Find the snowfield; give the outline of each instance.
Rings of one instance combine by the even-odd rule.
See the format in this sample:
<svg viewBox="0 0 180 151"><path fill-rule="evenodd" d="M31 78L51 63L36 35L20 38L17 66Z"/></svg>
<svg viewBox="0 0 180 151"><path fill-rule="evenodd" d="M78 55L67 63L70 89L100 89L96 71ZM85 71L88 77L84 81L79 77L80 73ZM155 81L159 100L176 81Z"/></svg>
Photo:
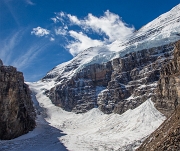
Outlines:
<svg viewBox="0 0 180 151"><path fill-rule="evenodd" d="M39 83L28 83L30 87L33 92L33 100L37 110L40 114L37 118L37 126L35 130L27 134L15 139L8 141L0 141L0 150L6 151L19 151L23 150L30 151L34 150L39 151L54 151L58 150L65 151L63 150L78 151L105 151L122 150L122 151L126 149L130 150L134 150L140 145L141 141L147 137L151 133L166 119L160 112L156 110L151 100L148 100L134 110L129 110L122 115L116 114L112 114L108 115L101 112L99 109L95 108L86 113L82 114L76 114L71 112L67 112L58 107L54 106L49 99L43 93L48 86L42 83L38 82Z"/></svg>

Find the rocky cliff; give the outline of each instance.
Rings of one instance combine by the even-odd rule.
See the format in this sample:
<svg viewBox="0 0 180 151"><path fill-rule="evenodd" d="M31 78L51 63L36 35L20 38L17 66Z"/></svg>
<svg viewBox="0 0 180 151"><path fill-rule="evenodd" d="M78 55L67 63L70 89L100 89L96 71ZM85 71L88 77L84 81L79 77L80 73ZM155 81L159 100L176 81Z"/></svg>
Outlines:
<svg viewBox="0 0 180 151"><path fill-rule="evenodd" d="M172 55L174 47L174 43L170 43L170 44L152 48L130 53L120 58L113 59L113 60L103 64L95 64L89 65L80 70L69 79L63 78L63 81L60 75L56 80L56 83L61 82L58 84L49 91L46 91L46 93L50 98L55 105L59 106L68 111L73 111L77 113L85 112L95 107L97 107L105 113L112 113L112 112L121 114L125 112L126 110L135 108L141 104L149 98L153 98L155 93L155 89L157 85L157 81L159 80L160 70L163 65L168 61L172 59ZM43 80L46 80L46 76Z"/></svg>
<svg viewBox="0 0 180 151"><path fill-rule="evenodd" d="M176 42L178 43L175 43L174 55L174 59L171 61L166 63L162 68L160 74L160 78L158 82L156 94L155 105L156 108L168 117L169 116L170 116L175 109L178 104L180 104L180 77L179 79L180 71L180 42Z"/></svg>
<svg viewBox="0 0 180 151"><path fill-rule="evenodd" d="M35 123L35 113L31 98L30 91L28 87L24 82L24 78L22 73L17 71L15 67L9 66L4 66L1 60L0 61L0 139L11 139L19 136L26 133L34 128L36 124Z"/></svg>
<svg viewBox="0 0 180 151"><path fill-rule="evenodd" d="M166 64L162 69L161 71L160 78L158 82L157 91L157 95L155 101L155 105L157 109L163 113L168 117L166 121L153 133L149 136L149 137L141 146L138 150L139 151L151 151L172 150L176 151L180 150L180 92L180 42L177 42L175 45L174 55L174 59Z"/></svg>

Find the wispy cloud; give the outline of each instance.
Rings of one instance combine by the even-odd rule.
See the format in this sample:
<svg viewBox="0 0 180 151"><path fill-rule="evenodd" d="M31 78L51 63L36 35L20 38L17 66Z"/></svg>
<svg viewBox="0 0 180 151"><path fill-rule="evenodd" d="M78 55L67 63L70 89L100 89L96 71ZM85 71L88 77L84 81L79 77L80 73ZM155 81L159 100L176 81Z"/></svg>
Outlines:
<svg viewBox="0 0 180 151"><path fill-rule="evenodd" d="M30 5L35 5L35 3L34 3L30 0L25 0L26 3Z"/></svg>
<svg viewBox="0 0 180 151"><path fill-rule="evenodd" d="M20 56L15 60L14 60L12 64L22 70L28 67L33 61L33 60L37 59L37 57L36 59L37 55L48 47L48 44L43 42L41 43L37 43L33 45L26 49L28 50L24 53L24 54Z"/></svg>
<svg viewBox="0 0 180 151"><path fill-rule="evenodd" d="M24 70L24 69L29 67L37 58L37 56L49 46L49 43L46 42L48 41L44 39L40 39L34 43L35 42L26 44L24 48L22 44L22 39L26 37L29 32L29 29L23 29L10 34L8 37L3 40L1 40L0 55L0 59L2 59L4 64L6 65L10 65L14 66L18 68L18 70ZM22 47L19 47L20 46Z"/></svg>
<svg viewBox="0 0 180 151"><path fill-rule="evenodd" d="M12 2L14 1L11 0L2 0L3 3L4 1L4 3L8 9L12 16L17 25L20 26L19 18L16 10Z"/></svg>
<svg viewBox="0 0 180 151"><path fill-rule="evenodd" d="M58 35L65 35L63 36L67 35L67 29L65 28L60 27L56 29L55 30L55 34Z"/></svg>
<svg viewBox="0 0 180 151"><path fill-rule="evenodd" d="M4 63L8 65L11 64L12 56L13 52L12 50L18 45L21 40L21 38L24 32L24 30L19 30L21 31L18 31L14 33L13 34L8 36L8 37L1 41L0 53L0 57L3 61Z"/></svg>
<svg viewBox="0 0 180 151"><path fill-rule="evenodd" d="M51 34L50 33L50 31L41 27L35 27L37 28L33 28L33 30L31 32L32 36L33 34L40 37L47 35Z"/></svg>

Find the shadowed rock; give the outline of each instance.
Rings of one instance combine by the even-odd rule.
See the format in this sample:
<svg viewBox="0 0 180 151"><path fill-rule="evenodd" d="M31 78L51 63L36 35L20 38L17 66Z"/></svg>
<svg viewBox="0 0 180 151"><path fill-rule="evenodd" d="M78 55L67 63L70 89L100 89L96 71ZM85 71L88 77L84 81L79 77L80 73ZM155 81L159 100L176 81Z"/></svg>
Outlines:
<svg viewBox="0 0 180 151"><path fill-rule="evenodd" d="M30 91L28 87L24 82L24 78L22 73L17 71L15 67L9 66L3 66L2 61L0 61L0 139L11 139L19 136L26 133L31 130L33 130L36 124L35 123L35 113L31 98Z"/></svg>

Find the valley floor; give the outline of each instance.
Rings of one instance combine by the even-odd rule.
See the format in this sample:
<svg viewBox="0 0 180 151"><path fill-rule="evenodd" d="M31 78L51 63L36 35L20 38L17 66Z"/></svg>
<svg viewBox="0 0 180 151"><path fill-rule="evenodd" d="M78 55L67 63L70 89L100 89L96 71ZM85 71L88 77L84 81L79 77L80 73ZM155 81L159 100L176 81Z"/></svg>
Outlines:
<svg viewBox="0 0 180 151"><path fill-rule="evenodd" d="M49 99L49 98L44 95L43 92L46 88L43 83L39 82L40 83L28 83L33 93L32 97L38 113L37 120L37 125L36 129L31 132L27 134L12 140L6 141L0 141L0 151L23 151L33 151L31 150L40 151L64 151L68 150L73 151L98 151L129 150L134 150L141 144L142 140L155 130L165 119L165 118L161 113L156 110L151 100L148 100L134 110L129 110L122 115L114 114L107 115L102 113L99 109L95 108L86 113L82 114L76 114L71 112L67 112L58 107L54 106Z"/></svg>

